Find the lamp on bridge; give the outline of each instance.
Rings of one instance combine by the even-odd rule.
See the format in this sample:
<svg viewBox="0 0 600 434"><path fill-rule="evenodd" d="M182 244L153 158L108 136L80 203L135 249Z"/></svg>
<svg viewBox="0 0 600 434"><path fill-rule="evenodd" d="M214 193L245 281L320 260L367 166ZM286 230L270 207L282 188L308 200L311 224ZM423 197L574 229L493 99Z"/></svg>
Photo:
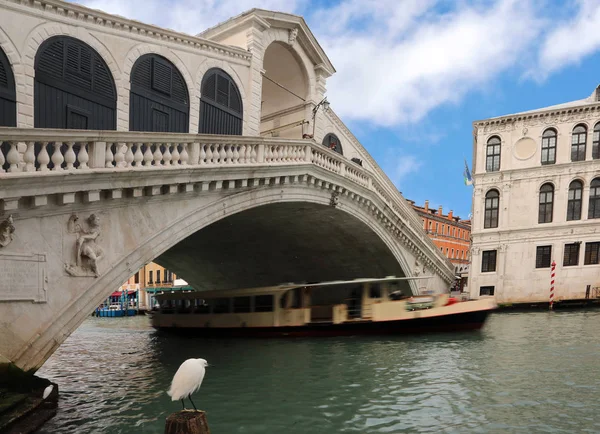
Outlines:
<svg viewBox="0 0 600 434"><path fill-rule="evenodd" d="M330 104L327 99L327 97L325 97L313 108L312 113L312 119L313 125L312 138L314 138L316 121L315 123L315 121L316 115L320 107L321 108L322 107L324 112L326 113L329 109Z"/></svg>

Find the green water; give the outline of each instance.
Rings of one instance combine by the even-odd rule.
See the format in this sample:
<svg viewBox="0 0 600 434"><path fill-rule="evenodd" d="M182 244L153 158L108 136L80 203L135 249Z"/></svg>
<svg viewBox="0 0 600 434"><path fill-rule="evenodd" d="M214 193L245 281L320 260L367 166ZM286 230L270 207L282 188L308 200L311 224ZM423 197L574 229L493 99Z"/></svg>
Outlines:
<svg viewBox="0 0 600 434"><path fill-rule="evenodd" d="M42 433L163 433L165 416L180 409L180 402L172 402L165 392L180 363L189 357L203 357L210 363L203 385L193 401L206 412L212 433L273 433L278 434L439 432L456 433L553 433L600 432L600 311L493 314L481 332L403 337L361 337L259 340L216 340L181 338L157 333L150 328L148 317L122 318L90 318L67 340L39 371L39 375L57 382L61 390L58 415L43 428Z"/></svg>

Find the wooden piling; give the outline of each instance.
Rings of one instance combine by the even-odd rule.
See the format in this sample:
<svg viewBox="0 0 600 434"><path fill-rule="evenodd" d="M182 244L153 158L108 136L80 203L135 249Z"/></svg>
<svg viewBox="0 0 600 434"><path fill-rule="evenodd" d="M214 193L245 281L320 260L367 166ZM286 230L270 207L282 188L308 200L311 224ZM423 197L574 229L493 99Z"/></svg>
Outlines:
<svg viewBox="0 0 600 434"><path fill-rule="evenodd" d="M207 421L205 412L200 410L195 411L191 410L183 410L172 414L167 417L166 421L164 434L210 434L210 430Z"/></svg>

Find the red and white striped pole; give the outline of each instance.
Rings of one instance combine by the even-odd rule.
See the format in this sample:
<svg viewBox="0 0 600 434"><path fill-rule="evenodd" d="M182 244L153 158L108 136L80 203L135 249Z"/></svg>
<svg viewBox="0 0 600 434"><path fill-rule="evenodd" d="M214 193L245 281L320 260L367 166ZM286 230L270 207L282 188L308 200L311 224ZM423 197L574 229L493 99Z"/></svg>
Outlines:
<svg viewBox="0 0 600 434"><path fill-rule="evenodd" d="M554 260L553 259L551 266L551 285L550 292L549 305L549 309L552 310L553 308L554 291L555 279L555 272L556 264Z"/></svg>

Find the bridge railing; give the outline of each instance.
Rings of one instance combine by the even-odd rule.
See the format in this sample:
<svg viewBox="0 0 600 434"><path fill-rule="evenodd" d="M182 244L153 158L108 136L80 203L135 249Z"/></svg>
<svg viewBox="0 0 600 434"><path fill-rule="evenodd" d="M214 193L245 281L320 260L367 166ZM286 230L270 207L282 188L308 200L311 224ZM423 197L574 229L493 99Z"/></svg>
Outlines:
<svg viewBox="0 0 600 434"><path fill-rule="evenodd" d="M421 246L442 261L448 261L422 232L419 219L414 216L404 198L390 183L343 156L311 140L306 140L237 136L223 136L188 134L76 130L0 128L0 179L24 176L42 176L48 172L68 172L73 174L94 171L120 171L155 170L175 168L269 165L312 164L342 176L351 182L375 192L411 231L420 242Z"/></svg>

